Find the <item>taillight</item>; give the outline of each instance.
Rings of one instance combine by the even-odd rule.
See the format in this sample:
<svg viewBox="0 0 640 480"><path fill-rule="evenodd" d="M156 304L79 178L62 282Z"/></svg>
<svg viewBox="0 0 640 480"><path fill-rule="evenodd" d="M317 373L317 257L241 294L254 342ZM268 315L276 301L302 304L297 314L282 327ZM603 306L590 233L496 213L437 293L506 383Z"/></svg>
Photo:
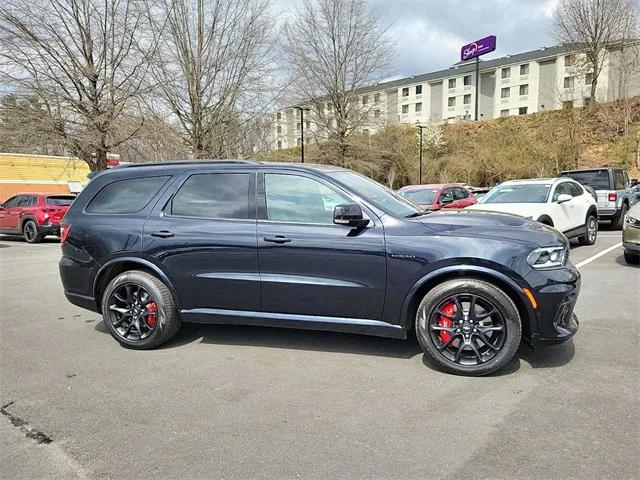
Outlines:
<svg viewBox="0 0 640 480"><path fill-rule="evenodd" d="M71 224L62 223L60 227L60 235L61 243L65 242L71 230Z"/></svg>
<svg viewBox="0 0 640 480"><path fill-rule="evenodd" d="M608 201L613 202L615 202L617 199L617 193L613 192L608 194Z"/></svg>

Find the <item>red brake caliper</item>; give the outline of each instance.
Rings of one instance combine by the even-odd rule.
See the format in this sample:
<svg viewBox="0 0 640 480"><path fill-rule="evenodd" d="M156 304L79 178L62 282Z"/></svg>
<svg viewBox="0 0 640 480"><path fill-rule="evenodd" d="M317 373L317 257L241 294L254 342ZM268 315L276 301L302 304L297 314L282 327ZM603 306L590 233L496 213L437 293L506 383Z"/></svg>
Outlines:
<svg viewBox="0 0 640 480"><path fill-rule="evenodd" d="M146 307L147 313L146 318L146 322L148 326L148 327L153 328L156 326L157 322L157 304L154 302L150 302Z"/></svg>
<svg viewBox="0 0 640 480"><path fill-rule="evenodd" d="M449 328L453 326L453 320L441 314L438 323L439 326ZM442 312L451 317L454 317L454 313L455 307L452 302L447 304L442 308ZM439 332L439 337L443 344L447 344L451 339L451 333L443 330Z"/></svg>

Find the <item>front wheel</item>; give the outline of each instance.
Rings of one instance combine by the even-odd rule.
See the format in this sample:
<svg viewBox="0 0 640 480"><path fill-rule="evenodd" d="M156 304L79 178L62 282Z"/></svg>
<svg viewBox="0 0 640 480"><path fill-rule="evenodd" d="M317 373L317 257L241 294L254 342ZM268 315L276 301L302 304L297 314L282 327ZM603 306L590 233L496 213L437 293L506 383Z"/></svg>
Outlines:
<svg viewBox="0 0 640 480"><path fill-rule="evenodd" d="M580 245L591 245L595 244L597 238L598 228L598 220L594 215L590 215L587 219L585 227L585 235L578 238Z"/></svg>
<svg viewBox="0 0 640 480"><path fill-rule="evenodd" d="M491 283L476 279L458 279L446 281L435 287L427 293L418 307L416 317L416 331L419 342L423 349L441 368L450 373L474 376L490 374L505 366L516 354L521 338L521 321L517 308L506 293Z"/></svg>
<svg viewBox="0 0 640 480"><path fill-rule="evenodd" d="M640 264L640 255L635 255L625 251L624 254L624 258L626 263L629 264L636 265Z"/></svg>
<svg viewBox="0 0 640 480"><path fill-rule="evenodd" d="M173 297L168 287L156 277L146 272L133 270L122 273L114 278L105 289L102 299L102 310L103 320L111 335L124 346L136 349L150 349L160 345L173 337L178 330L181 323L176 311Z"/></svg>

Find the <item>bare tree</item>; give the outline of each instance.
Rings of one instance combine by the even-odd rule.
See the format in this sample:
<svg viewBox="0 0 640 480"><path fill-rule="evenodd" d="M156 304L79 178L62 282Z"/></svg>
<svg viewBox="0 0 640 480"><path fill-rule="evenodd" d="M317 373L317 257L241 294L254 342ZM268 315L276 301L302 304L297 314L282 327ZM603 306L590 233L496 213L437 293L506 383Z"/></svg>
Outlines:
<svg viewBox="0 0 640 480"><path fill-rule="evenodd" d="M635 17L637 10L637 0L561 0L554 14L555 22L555 32L558 39L565 43L573 43L585 55L587 64L591 70L593 79L590 91L590 98L592 102L596 101L597 83L605 61L608 55L608 49L616 42L623 41L631 34L629 18Z"/></svg>
<svg viewBox="0 0 640 480"><path fill-rule="evenodd" d="M164 107L175 118L181 129L184 141L195 158L216 157L236 155L241 141L240 127L268 107L269 94L274 85L272 74L274 69L272 28L273 22L267 0L161 0L149 3L148 12L154 37L160 43L154 63L153 77L158 86Z"/></svg>
<svg viewBox="0 0 640 480"><path fill-rule="evenodd" d="M315 122L331 141L335 142L339 155L344 161L348 146L348 137L360 127L367 123L373 103L370 98L364 98L361 89L382 79L391 61L392 45L379 18L369 11L365 0L304 0L302 6L296 10L284 28L284 50L292 70L293 82L302 102L312 108Z"/></svg>
<svg viewBox="0 0 640 480"><path fill-rule="evenodd" d="M141 116L137 114L140 94L148 69L148 61L142 51L153 51L153 46L142 33L144 16L137 0L4 0L0 6L0 79L10 85L14 91L32 96L40 102L47 114L41 126L63 143L68 151L86 161L92 170L105 169L107 153L136 135L141 127ZM130 122L130 118L137 118L139 122Z"/></svg>

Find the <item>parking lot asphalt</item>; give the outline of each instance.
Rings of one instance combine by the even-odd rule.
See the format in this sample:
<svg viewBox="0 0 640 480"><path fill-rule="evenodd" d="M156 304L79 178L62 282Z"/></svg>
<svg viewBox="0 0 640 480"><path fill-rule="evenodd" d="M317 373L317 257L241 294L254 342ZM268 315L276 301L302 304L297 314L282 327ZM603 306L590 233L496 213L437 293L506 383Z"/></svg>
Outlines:
<svg viewBox="0 0 640 480"><path fill-rule="evenodd" d="M640 477L638 404L639 374L640 268L624 265L619 232L604 230L593 247L574 246L570 255L584 277L576 312L582 325L573 342L532 352L522 346L517 359L497 375L478 379L443 374L425 363L417 342L345 334L251 327L186 325L168 345L152 352L122 349L107 333L98 314L74 307L65 300L56 269L61 249L55 240L36 245L0 236L0 443L0 478L383 478L387 479L440 478L632 479ZM617 245L610 251L590 261L596 254Z"/></svg>

